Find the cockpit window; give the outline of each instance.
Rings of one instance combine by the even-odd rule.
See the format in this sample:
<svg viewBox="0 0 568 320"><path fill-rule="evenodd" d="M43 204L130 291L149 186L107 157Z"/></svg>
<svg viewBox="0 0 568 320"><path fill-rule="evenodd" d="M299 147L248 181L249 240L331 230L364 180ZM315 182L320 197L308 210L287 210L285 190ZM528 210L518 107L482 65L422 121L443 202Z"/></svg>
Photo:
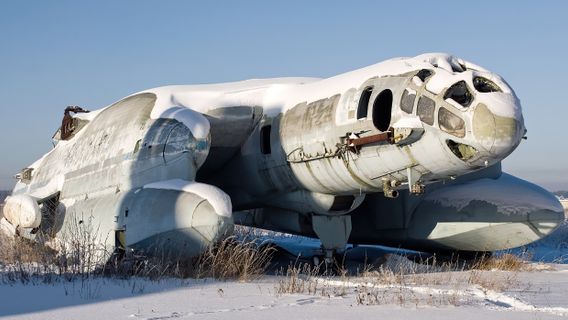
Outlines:
<svg viewBox="0 0 568 320"><path fill-rule="evenodd" d="M473 84L475 88L478 92L484 93L493 92L502 92L502 90L495 83L488 79L481 77L474 77L473 80Z"/></svg>
<svg viewBox="0 0 568 320"><path fill-rule="evenodd" d="M422 121L427 124L432 125L433 125L434 121L435 102L431 99L425 96L421 96L418 102L417 109L417 114L421 120Z"/></svg>
<svg viewBox="0 0 568 320"><path fill-rule="evenodd" d="M368 105L373 91L373 87L368 87L363 90L363 91L359 100L357 112L357 119L367 118L368 109Z"/></svg>
<svg viewBox="0 0 568 320"><path fill-rule="evenodd" d="M416 75L423 83L424 82L431 76L432 76L433 72L431 70L425 69L421 69Z"/></svg>
<svg viewBox="0 0 568 320"><path fill-rule="evenodd" d="M465 123L462 119L443 107L440 107L438 114L438 121L440 129L457 137L463 138L465 135Z"/></svg>
<svg viewBox="0 0 568 320"><path fill-rule="evenodd" d="M451 62L451 68L453 72L461 73L462 72L466 71L466 66L460 63Z"/></svg>
<svg viewBox="0 0 568 320"><path fill-rule="evenodd" d="M447 90L444 96L444 99L451 99L459 104L464 107L468 107L473 100L473 96L469 90L466 83L463 80L456 83L449 88Z"/></svg>
<svg viewBox="0 0 568 320"><path fill-rule="evenodd" d="M416 93L414 92L410 93L408 89L404 89L401 99L401 109L405 112L411 114L413 110L414 102L416 97Z"/></svg>

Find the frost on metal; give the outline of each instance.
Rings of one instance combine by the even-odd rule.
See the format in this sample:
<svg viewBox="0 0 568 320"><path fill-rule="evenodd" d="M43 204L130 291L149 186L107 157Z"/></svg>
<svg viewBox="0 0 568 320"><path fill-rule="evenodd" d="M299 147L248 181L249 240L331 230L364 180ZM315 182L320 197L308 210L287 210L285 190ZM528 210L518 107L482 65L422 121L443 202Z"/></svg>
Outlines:
<svg viewBox="0 0 568 320"><path fill-rule="evenodd" d="M230 217L232 212L231 198L227 194L218 188L207 184L196 182L187 181L180 179L173 179L171 180L156 182L144 185L143 189L153 189L174 190L192 193L208 201L212 206L217 214L221 216Z"/></svg>
<svg viewBox="0 0 568 320"><path fill-rule="evenodd" d="M423 250L450 250L489 251L523 245L549 234L564 217L556 199L531 184L501 174L500 162L516 149L526 132L519 99L511 87L498 75L462 59L444 53L431 53L412 57L392 59L328 78L287 78L257 79L219 84L166 86L141 91L102 109L65 118L65 128L54 135L55 148L19 173L13 195L32 198L41 212L41 222L33 219L39 211L22 208L10 213L20 235L34 240L40 233L62 237L73 222L91 216L107 246L151 252L157 247L191 256L230 233L234 223L311 236L319 236L327 259L346 242L392 245Z"/></svg>
<svg viewBox="0 0 568 320"><path fill-rule="evenodd" d="M162 108L155 107L152 111L151 117L154 119L173 119L178 121L182 123L189 128L195 138L200 139L205 139L209 136L210 125L208 120L200 113L193 110L189 108L176 106L170 106L172 107Z"/></svg>

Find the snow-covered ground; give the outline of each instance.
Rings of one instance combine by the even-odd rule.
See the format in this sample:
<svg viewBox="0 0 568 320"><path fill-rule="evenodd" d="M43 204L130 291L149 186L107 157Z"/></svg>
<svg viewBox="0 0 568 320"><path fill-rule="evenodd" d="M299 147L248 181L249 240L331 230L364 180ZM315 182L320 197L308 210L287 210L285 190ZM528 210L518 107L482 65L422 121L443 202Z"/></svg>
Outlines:
<svg viewBox="0 0 568 320"><path fill-rule="evenodd" d="M232 319L375 319L564 319L568 319L568 223L551 236L528 247L513 252L526 253L533 261L531 271L472 271L462 270L446 272L410 261L394 251L379 247L358 247L349 251L348 260L361 261L363 251L366 261L381 261L383 268L395 271L389 279L371 272L364 276L297 276L295 289L290 289L292 280L271 270L259 279L249 282L184 279L163 279L158 281L139 278L121 279L103 278L69 281L57 279L45 283L39 278L26 283L7 281L0 266L0 299L0 319L9 319ZM318 250L318 240L292 236L282 236L274 241L293 256L300 254L305 257ZM400 276L401 265L407 275Z"/></svg>
<svg viewBox="0 0 568 320"><path fill-rule="evenodd" d="M46 284L17 284L0 286L0 315L5 319L189 319L327 319L369 318L404 319L414 318L433 319L566 319L568 315L568 265L552 265L553 270L514 273L515 283L503 292L484 288L477 284L468 284L462 277L468 272L439 273L435 276L455 278L455 285L424 285L416 284L381 286L360 278L351 279L327 278L316 279L320 288L327 288L327 294L316 293L278 294L279 282L284 278L275 276L266 276L257 281L246 283L228 281L168 279L160 282L138 279L120 280L104 279ZM365 295L376 295L380 298L369 305L364 304ZM497 271L486 271L498 277L507 277L513 273Z"/></svg>
<svg viewBox="0 0 568 320"><path fill-rule="evenodd" d="M0 319L164 319L323 319L372 318L401 319L568 319L568 264L532 262L532 271L471 271L463 270L443 272L431 267L415 263L395 253L385 253L384 248L374 249L365 252L371 260L382 254L382 267L395 271L389 279L371 272L364 276L297 276L295 289L291 289L291 278L269 271L260 279L249 282L184 279L165 279L158 281L139 278L122 279L104 278L69 281L57 279L45 283L38 279L26 283L5 281L0 286ZM317 248L317 241L299 237L283 237L276 241L292 251L306 255ZM542 252L553 249L554 260L567 254L566 246L555 245L565 235L566 225L560 234L531 248ZM350 260L356 261L358 248L351 250ZM401 278L398 270L403 270L408 274Z"/></svg>

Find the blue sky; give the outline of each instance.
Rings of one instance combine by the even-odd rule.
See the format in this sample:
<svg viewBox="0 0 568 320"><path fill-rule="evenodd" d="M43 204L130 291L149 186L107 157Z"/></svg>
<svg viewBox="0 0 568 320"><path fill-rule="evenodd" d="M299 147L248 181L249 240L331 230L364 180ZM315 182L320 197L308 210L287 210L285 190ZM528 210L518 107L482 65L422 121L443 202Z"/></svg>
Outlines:
<svg viewBox="0 0 568 320"><path fill-rule="evenodd" d="M168 84L208 83L280 76L302 76L327 77L398 56L412 56L426 52L448 52L485 67L503 76L515 90L522 103L529 138L503 163L505 171L542 185L551 190L568 189L568 104L565 97L568 92L568 2L490 1L403 1L393 2L367 1L32 1L14 1L2 0L0 7L0 189L11 188L15 181L11 176L52 148L51 137L58 126L65 106L78 105L91 109L98 109L136 91Z"/></svg>

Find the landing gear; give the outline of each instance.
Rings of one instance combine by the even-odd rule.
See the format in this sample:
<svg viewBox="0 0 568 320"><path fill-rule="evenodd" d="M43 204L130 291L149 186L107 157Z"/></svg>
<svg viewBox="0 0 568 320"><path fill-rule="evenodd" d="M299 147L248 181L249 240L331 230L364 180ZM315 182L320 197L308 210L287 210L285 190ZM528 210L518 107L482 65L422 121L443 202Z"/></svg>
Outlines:
<svg viewBox="0 0 568 320"><path fill-rule="evenodd" d="M409 190L411 194L415 195L419 195L424 194L425 190L425 186L420 179L421 179L422 175L421 173L417 171L413 168L407 168L407 175Z"/></svg>
<svg viewBox="0 0 568 320"><path fill-rule="evenodd" d="M334 255L340 251L345 249L348 240L352 229L351 219L351 215L336 216L314 215L312 217L312 222L313 230L321 241L324 255L324 262L327 264L332 264Z"/></svg>

